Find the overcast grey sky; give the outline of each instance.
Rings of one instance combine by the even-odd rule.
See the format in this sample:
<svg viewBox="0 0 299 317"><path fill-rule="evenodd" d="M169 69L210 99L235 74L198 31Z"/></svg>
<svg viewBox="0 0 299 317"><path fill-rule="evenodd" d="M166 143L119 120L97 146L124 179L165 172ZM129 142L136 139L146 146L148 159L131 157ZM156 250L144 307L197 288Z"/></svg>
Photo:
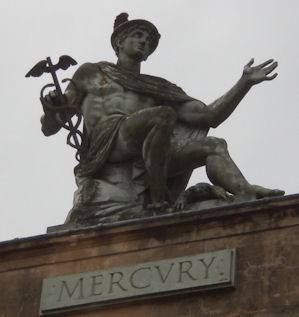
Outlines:
<svg viewBox="0 0 299 317"><path fill-rule="evenodd" d="M124 11L129 12L129 19L144 18L154 22L162 36L159 47L143 66L142 72L163 77L182 87L188 94L209 104L228 90L240 77L243 65L252 57L261 62L273 56L279 63L277 79L254 87L229 119L210 134L227 139L232 157L251 183L284 189L289 194L298 192L299 184L298 172L299 152L298 142L299 136L298 118L299 94L298 82L299 66L299 21L298 16L299 4L297 0L141 0L111 1L87 0L83 1L65 0L10 0L0 2L0 25L1 47L0 71L1 109L0 142L1 146L0 167L0 200L1 206L0 241L15 238L45 233L47 227L63 223L70 208L75 187L73 172L75 162L73 150L65 144L66 132L47 138L41 134L39 120L42 113L39 101L39 91L44 84L51 81L50 77L24 79L24 75L38 61L48 56L55 62L60 55L69 54L80 63L104 60L115 62L116 58L110 44L110 37L115 16ZM206 180L204 171L195 171L191 184ZM73 67L66 72L59 72L60 78L70 77L77 67Z"/></svg>

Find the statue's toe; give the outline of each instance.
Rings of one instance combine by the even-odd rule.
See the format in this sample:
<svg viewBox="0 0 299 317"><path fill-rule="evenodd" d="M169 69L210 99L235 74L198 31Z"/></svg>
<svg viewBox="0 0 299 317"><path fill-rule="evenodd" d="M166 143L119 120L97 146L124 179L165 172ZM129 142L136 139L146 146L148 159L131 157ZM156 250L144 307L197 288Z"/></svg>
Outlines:
<svg viewBox="0 0 299 317"><path fill-rule="evenodd" d="M285 191L278 189L271 189L265 188L261 186L257 185L253 185L253 187L256 193L257 198L263 198L270 197L283 196L285 193Z"/></svg>
<svg viewBox="0 0 299 317"><path fill-rule="evenodd" d="M285 191L277 189L276 189L272 190L273 197L274 196L281 196L285 195Z"/></svg>

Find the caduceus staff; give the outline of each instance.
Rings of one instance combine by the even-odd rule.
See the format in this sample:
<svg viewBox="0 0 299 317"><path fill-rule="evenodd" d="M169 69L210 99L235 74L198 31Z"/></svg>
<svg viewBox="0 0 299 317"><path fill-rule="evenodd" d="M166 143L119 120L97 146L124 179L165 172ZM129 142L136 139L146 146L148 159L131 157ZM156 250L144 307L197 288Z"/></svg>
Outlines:
<svg viewBox="0 0 299 317"><path fill-rule="evenodd" d="M64 97L58 79L56 72L60 69L64 70L68 69L71 65L75 65L78 63L71 57L66 55L62 55L59 59L58 63L54 65L49 57L37 63L24 77L39 77L45 73L50 73L52 77L54 83L43 86L40 93L41 101L44 107L48 109L56 112L65 114L66 122L62 122L62 127L69 131L67 138L67 144L76 149L77 150L76 157L77 160L80 161L80 155L82 151L82 141L83 137L82 132L78 129L82 119L82 115L77 110L75 106L68 105L64 106L53 106L49 104L43 102L44 98L44 91L48 88L55 87L59 99ZM72 117L69 113L75 110L77 117L77 121L74 125L71 118ZM72 83L76 87L74 83L71 79L63 79L62 81L63 83L68 81Z"/></svg>

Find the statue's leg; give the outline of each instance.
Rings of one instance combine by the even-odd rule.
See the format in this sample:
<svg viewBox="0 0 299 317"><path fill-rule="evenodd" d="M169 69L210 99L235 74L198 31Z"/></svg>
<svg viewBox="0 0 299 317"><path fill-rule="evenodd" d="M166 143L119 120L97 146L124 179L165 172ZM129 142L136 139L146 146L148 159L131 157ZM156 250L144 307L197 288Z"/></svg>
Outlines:
<svg viewBox="0 0 299 317"><path fill-rule="evenodd" d="M109 161L114 162L118 162L133 158L142 156L144 161L148 176L151 197L153 205L157 205L164 203L167 189L166 187L167 173L167 163L169 159L170 141L172 133L176 120L176 114L172 108L163 106L153 108L145 109L134 113L125 119L120 128L116 144L110 156Z"/></svg>
<svg viewBox="0 0 299 317"><path fill-rule="evenodd" d="M269 189L258 186L251 185L245 178L230 156L227 149L227 145L225 140L213 137L207 137L200 140L191 141L185 146L175 153L170 162L169 167L169 171L170 175L174 175L183 171L186 166L194 168L202 166L206 166L207 175L212 183L222 187L227 191L239 197L250 199L259 198L268 196L283 195L282 191Z"/></svg>

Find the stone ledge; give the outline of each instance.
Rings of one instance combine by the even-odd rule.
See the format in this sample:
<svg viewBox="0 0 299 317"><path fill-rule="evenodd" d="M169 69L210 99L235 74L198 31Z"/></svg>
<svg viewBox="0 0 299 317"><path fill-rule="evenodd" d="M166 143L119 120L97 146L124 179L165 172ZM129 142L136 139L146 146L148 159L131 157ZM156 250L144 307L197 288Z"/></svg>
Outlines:
<svg viewBox="0 0 299 317"><path fill-rule="evenodd" d="M68 237L66 243L70 242L70 239L75 238L79 236L87 238L91 238L96 236L111 235L119 234L123 232L130 232L150 230L160 227L167 227L179 224L195 223L200 224L217 221L221 221L225 219L243 217L245 222L246 216L250 217L256 214L268 213L272 214L278 211L286 212L288 207L292 207L292 212L299 216L299 194L294 194L281 197L270 198L236 204L197 211L180 212L153 217L140 219L117 222L118 223L101 224L96 226L76 228L71 226L60 225L49 227L50 231L46 234L22 238L16 238L11 240L0 242L0 254L6 252L20 250L35 247L39 248L47 245L51 245L55 239L55 244L63 242L65 237ZM297 205L298 209L294 209ZM58 228L64 228L61 230Z"/></svg>

